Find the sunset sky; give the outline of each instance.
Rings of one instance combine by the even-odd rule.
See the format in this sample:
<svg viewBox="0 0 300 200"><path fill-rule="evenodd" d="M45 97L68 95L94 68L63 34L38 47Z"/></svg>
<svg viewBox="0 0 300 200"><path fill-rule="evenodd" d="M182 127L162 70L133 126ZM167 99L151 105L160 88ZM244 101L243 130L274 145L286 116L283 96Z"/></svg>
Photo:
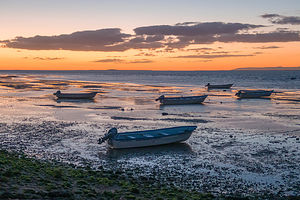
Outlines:
<svg viewBox="0 0 300 200"><path fill-rule="evenodd" d="M242 67L300 67L300 0L294 0L195 0L155 0L147 1L139 0L115 1L85 0L0 0L0 70L102 70L109 69L132 70L229 70Z"/></svg>

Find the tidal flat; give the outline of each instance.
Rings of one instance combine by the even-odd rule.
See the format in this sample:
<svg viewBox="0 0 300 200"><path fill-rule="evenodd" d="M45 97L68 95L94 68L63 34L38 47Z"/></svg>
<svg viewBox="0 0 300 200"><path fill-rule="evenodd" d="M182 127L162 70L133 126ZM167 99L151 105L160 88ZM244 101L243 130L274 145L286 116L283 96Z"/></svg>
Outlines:
<svg viewBox="0 0 300 200"><path fill-rule="evenodd" d="M0 171L0 184L1 188L0 193L0 199L132 199L196 199L216 199L212 194L202 194L198 192L179 189L173 186L160 184L152 180L145 179L137 179L126 175L118 171L113 171L98 169L93 171L90 167L80 168L76 168L70 165L64 165L59 163L40 161L30 158L23 154L4 151L0 149L0 162L1 166ZM228 199L226 196L221 199Z"/></svg>
<svg viewBox="0 0 300 200"><path fill-rule="evenodd" d="M300 195L300 156L299 91L293 91L281 89L275 96L269 99L248 99L238 100L233 96L238 88L224 91L216 90L208 91L203 88L192 85L176 86L172 85L123 83L69 80L53 77L33 75L1 75L0 86L0 109L1 113L0 130L0 148L4 150L20 152L29 157L33 157L41 161L54 161L94 170L101 168L105 171L117 172L137 180L147 179L166 186L171 185L177 188L220 196L230 195L244 197L271 196L275 198L296 197ZM116 126L120 132L171 127L182 125L194 125L199 126L189 140L184 143L145 148L118 150L111 149L105 144L97 144L98 138L104 135L107 130ZM155 100L160 94L177 95L188 95L209 94L207 100L201 105L171 106L160 106ZM84 92L95 91L100 92L94 100L58 100L51 94L58 90L73 92Z"/></svg>

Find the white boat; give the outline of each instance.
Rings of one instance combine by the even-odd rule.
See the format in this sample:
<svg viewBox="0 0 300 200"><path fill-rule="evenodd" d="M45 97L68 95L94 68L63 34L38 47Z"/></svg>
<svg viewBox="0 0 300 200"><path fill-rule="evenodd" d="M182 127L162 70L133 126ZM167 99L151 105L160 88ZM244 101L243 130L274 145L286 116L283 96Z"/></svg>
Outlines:
<svg viewBox="0 0 300 200"><path fill-rule="evenodd" d="M230 84L216 85L212 85L209 83L205 86L209 89L230 89L233 85L234 84Z"/></svg>
<svg viewBox="0 0 300 200"><path fill-rule="evenodd" d="M274 91L275 90L239 90L235 95L240 98L256 98L267 97L271 95Z"/></svg>
<svg viewBox="0 0 300 200"><path fill-rule="evenodd" d="M110 147L118 149L129 148L141 147L154 146L173 143L181 142L186 140L190 137L192 133L198 126L181 126L179 127L166 128L162 129L150 130L131 132L118 133L116 128L111 129L103 136L105 137L100 138L98 143L100 144L106 141Z"/></svg>
<svg viewBox="0 0 300 200"><path fill-rule="evenodd" d="M94 98L97 93L98 92L82 93L62 93L59 91L55 92L57 93L53 93L57 98L62 99L90 99Z"/></svg>
<svg viewBox="0 0 300 200"><path fill-rule="evenodd" d="M172 105L189 104L199 104L203 102L207 96L208 95L196 96L178 97L166 97L163 95L156 99L157 102L159 100L162 105Z"/></svg>

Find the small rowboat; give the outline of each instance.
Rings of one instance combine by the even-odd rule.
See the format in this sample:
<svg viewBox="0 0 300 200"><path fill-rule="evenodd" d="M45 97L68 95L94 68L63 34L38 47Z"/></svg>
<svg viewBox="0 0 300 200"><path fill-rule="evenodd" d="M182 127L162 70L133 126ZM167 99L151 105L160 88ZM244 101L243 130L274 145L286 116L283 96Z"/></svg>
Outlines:
<svg viewBox="0 0 300 200"><path fill-rule="evenodd" d="M162 105L174 105L191 104L199 104L203 102L208 95L199 96L195 96L179 97L166 97L163 95L156 99L157 102L159 100Z"/></svg>
<svg viewBox="0 0 300 200"><path fill-rule="evenodd" d="M97 93L98 92L84 93L62 93L59 91L55 92L57 93L53 93L57 98L62 99L90 99L94 98Z"/></svg>
<svg viewBox="0 0 300 200"><path fill-rule="evenodd" d="M174 143L181 142L186 140L190 137L192 133L198 126L181 126L179 127L166 128L162 129L150 130L131 132L118 133L116 128L110 129L103 137L99 139L98 143L100 144L106 141L110 147L117 149L129 148L142 147L153 146Z"/></svg>
<svg viewBox="0 0 300 200"><path fill-rule="evenodd" d="M230 84L216 85L212 85L209 83L205 86L209 89L230 89L233 85L234 84Z"/></svg>
<svg viewBox="0 0 300 200"><path fill-rule="evenodd" d="M240 98L256 98L267 97L271 95L274 91L275 90L239 90L235 95Z"/></svg>

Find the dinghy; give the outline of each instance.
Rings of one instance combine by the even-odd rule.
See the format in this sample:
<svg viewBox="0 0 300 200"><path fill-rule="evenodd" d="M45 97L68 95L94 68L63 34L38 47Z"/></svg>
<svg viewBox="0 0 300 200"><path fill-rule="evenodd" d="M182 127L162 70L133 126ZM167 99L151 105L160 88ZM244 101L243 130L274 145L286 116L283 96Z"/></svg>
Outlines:
<svg viewBox="0 0 300 200"><path fill-rule="evenodd" d="M274 91L275 90L239 90L235 95L240 98L256 98L267 97L271 95Z"/></svg>
<svg viewBox="0 0 300 200"><path fill-rule="evenodd" d="M97 93L98 92L84 93L62 93L59 91L55 92L57 93L53 93L57 98L62 99L90 99L94 98Z"/></svg>
<svg viewBox="0 0 300 200"><path fill-rule="evenodd" d="M131 132L118 133L116 128L110 129L103 137L99 139L98 143L100 144L106 141L110 147L117 149L130 148L141 147L154 146L173 143L181 142L186 140L190 137L192 133L198 126L182 126L178 127L166 128L162 129L150 130Z"/></svg>
<svg viewBox="0 0 300 200"><path fill-rule="evenodd" d="M190 104L199 104L203 102L207 96L207 95L200 96L196 96L178 97L166 97L163 95L156 99L157 102L159 100L162 105L173 105Z"/></svg>
<svg viewBox="0 0 300 200"><path fill-rule="evenodd" d="M212 85L209 83L205 86L209 89L230 89L233 85L234 84L230 84L216 85Z"/></svg>

